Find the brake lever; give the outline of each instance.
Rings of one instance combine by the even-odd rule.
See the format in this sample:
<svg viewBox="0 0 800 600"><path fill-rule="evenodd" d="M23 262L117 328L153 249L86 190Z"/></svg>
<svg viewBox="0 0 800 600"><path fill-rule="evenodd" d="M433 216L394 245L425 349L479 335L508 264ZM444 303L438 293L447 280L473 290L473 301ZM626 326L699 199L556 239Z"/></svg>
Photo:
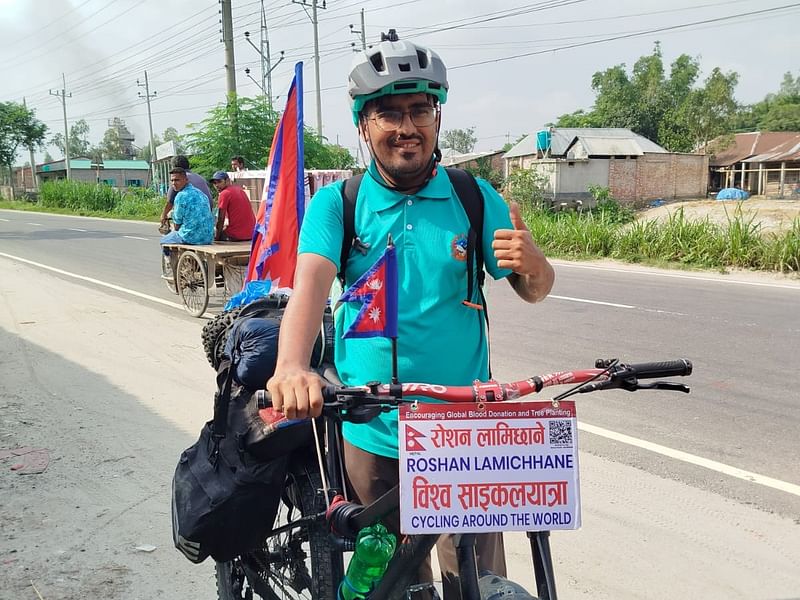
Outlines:
<svg viewBox="0 0 800 600"><path fill-rule="evenodd" d="M653 389L671 391L679 391L685 393L690 393L690 389L687 385L679 383L664 381L659 381L647 384L639 384L638 389Z"/></svg>

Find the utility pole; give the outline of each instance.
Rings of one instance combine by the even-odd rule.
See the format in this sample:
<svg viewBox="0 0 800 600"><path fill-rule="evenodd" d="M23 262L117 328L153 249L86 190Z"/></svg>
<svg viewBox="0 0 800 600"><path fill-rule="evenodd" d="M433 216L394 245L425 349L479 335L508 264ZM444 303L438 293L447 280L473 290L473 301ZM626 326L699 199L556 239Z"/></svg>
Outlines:
<svg viewBox="0 0 800 600"><path fill-rule="evenodd" d="M260 52L262 59L261 63L262 71L262 88L265 88L268 100L268 107L272 112L272 84L271 75L272 69L268 30L266 15L264 4L264 0L261 0L261 29Z"/></svg>
<svg viewBox="0 0 800 600"><path fill-rule="evenodd" d="M318 18L317 14L318 4L318 0L311 0L312 12L310 16L313 25L314 45L315 76L316 90L317 128L317 134L320 141L323 136L321 97L320 68L319 42L318 31ZM306 0L292 0L293 3L302 5L308 16ZM326 9L325 0L322 0L321 8Z"/></svg>
<svg viewBox="0 0 800 600"><path fill-rule="evenodd" d="M29 145L29 151L31 170L32 178L32 182L34 190L38 190L38 182L36 174L36 168L33 147ZM27 109L26 99L23 96L23 106Z"/></svg>
<svg viewBox="0 0 800 600"><path fill-rule="evenodd" d="M232 14L232 8L231 4L232 0L220 0L221 7L223 44L225 48L225 61L227 88L227 93L230 101L231 95L236 96L235 64Z"/></svg>
<svg viewBox="0 0 800 600"><path fill-rule="evenodd" d="M361 29L359 30L354 29L354 25L352 24L349 25L352 34L360 35L362 51L366 51L366 44L365 21L365 13L363 7L361 10ZM355 53L355 43L352 44Z"/></svg>
<svg viewBox="0 0 800 600"><path fill-rule="evenodd" d="M147 71L145 69L144 74L144 84L140 83L137 78L137 86L145 88L145 95L138 91L138 97L146 99L148 118L150 142L150 149L151 183L154 187L156 184L156 177L155 164L156 156L154 136L153 132L151 108L150 99L157 96L157 92L155 91L151 94L149 90L149 83Z"/></svg>
<svg viewBox="0 0 800 600"><path fill-rule="evenodd" d="M281 63L284 58L284 51L281 51L280 56L277 62L269 67L265 74L263 70L262 71L262 83L258 84L249 74L250 72L249 68L244 69L247 75L261 90L267 99L270 112L272 109L271 79L271 72ZM266 61L268 65L270 61L270 57L264 54L250 39L250 32L245 30L244 35L249 44L259 53L262 59L262 69L264 68L264 61ZM267 87L264 86L264 76L266 75Z"/></svg>
<svg viewBox="0 0 800 600"><path fill-rule="evenodd" d="M49 90L50 95L59 96L62 102L64 125L64 150L66 173L67 180L71 179L71 171L69 151L69 132L67 123L66 100L67 97L72 97L71 93L67 94L66 91L65 76L62 72L62 88L60 92L58 91Z"/></svg>

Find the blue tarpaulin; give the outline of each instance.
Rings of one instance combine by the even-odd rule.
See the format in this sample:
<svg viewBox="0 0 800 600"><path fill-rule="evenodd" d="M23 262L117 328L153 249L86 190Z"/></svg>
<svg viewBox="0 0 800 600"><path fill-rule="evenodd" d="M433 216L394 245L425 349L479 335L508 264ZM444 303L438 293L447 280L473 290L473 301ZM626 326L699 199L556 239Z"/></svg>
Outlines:
<svg viewBox="0 0 800 600"><path fill-rule="evenodd" d="M745 200L749 198L749 193L743 190L736 188L722 188L718 193L716 197L717 200Z"/></svg>

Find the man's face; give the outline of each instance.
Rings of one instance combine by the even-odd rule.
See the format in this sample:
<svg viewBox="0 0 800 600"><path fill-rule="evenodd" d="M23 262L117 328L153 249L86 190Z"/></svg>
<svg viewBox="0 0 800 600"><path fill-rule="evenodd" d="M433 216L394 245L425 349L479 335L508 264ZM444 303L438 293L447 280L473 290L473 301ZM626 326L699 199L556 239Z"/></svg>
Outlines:
<svg viewBox="0 0 800 600"><path fill-rule="evenodd" d="M231 170L235 172L236 171L244 170L243 169L244 167L242 163L241 163L236 160L232 160L231 163Z"/></svg>
<svg viewBox="0 0 800 600"><path fill-rule="evenodd" d="M212 184L218 192L224 190L226 186L227 188L228 180L221 180L214 180L213 179Z"/></svg>
<svg viewBox="0 0 800 600"><path fill-rule="evenodd" d="M188 182L188 178L184 175L176 173L170 175L170 182L174 189L178 192L182 190L186 186Z"/></svg>
<svg viewBox="0 0 800 600"><path fill-rule="evenodd" d="M404 183L427 177L428 173L423 173L433 154L435 146L439 120L438 111L433 116L430 111L435 111L433 102L427 94L391 95L383 97L367 110L361 132L365 141L369 142L378 161L380 170L396 183Z"/></svg>

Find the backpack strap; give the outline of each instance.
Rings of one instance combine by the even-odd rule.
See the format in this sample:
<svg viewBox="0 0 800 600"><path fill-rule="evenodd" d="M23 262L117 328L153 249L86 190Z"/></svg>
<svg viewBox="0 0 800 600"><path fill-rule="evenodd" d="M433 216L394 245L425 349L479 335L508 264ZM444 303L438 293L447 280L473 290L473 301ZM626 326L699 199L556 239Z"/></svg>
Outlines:
<svg viewBox="0 0 800 600"><path fill-rule="evenodd" d="M341 250L339 272L336 274L344 290L345 284L345 274L346 266L351 248L358 239L355 233L355 210L359 188L364 174L359 174L345 180L341 188L343 204L343 240Z"/></svg>
<svg viewBox="0 0 800 600"><path fill-rule="evenodd" d="M485 302L482 291L485 279L484 263L482 239L484 215L484 205L483 196L473 175L467 171L455 168L447 168L445 169L466 214L470 224L467 243L467 273L468 283L467 296L463 303L468 306L481 310L485 310ZM472 302L474 287L473 275L477 274L477 285L480 292L482 305L477 305Z"/></svg>
<svg viewBox="0 0 800 600"><path fill-rule="evenodd" d="M488 308L483 289L485 278L483 246L484 198L475 178L470 172L462 169L447 167L446 172L468 218L470 225L467 242L467 276L468 282L467 297L462 303L482 311L486 325L487 343L489 358L489 375L491 379L491 350L488 344L489 323ZM481 304L472 303L473 293L473 264L477 279L477 286Z"/></svg>

